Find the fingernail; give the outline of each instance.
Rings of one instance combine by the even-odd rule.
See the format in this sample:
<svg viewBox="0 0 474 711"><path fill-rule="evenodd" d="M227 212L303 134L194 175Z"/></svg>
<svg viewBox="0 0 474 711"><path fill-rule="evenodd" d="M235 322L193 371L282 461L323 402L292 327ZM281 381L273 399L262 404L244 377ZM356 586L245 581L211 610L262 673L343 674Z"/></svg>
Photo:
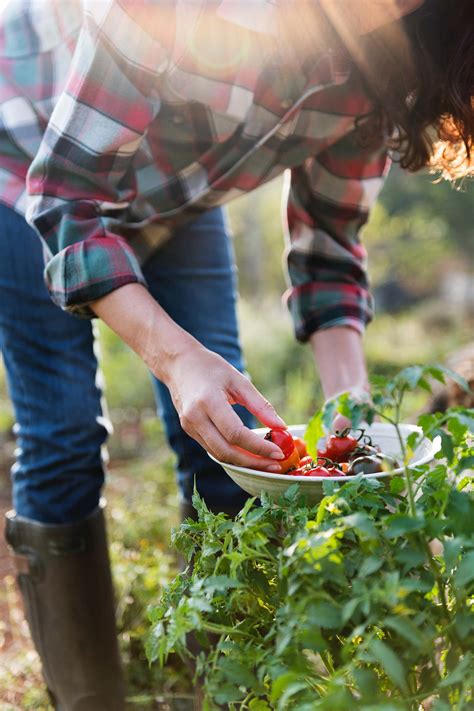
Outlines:
<svg viewBox="0 0 474 711"><path fill-rule="evenodd" d="M281 467L277 465L271 465L267 467L267 471L272 472L278 473L281 472Z"/></svg>
<svg viewBox="0 0 474 711"><path fill-rule="evenodd" d="M279 460L284 459L284 455L283 452L279 451L275 451L270 454L270 458L273 459Z"/></svg>

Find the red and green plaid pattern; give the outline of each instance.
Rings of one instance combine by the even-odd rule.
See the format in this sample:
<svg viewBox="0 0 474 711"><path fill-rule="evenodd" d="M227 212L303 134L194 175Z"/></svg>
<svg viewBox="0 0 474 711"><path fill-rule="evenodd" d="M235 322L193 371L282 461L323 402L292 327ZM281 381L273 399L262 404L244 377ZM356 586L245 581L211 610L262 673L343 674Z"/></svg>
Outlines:
<svg viewBox="0 0 474 711"><path fill-rule="evenodd" d="M369 151L358 146L353 137L354 120L371 108L349 65L329 49L319 50L296 65L281 49L276 0L83 0L82 5L74 0L10 0L0 17L0 199L25 215L42 237L48 256L45 276L55 303L85 317L93 315L86 304L129 282L144 282L140 265L178 225L263 184L288 169L291 179L288 195L290 305L298 338L305 341L315 329L347 324L361 330L372 314L360 230L382 185L388 164L385 146Z"/></svg>

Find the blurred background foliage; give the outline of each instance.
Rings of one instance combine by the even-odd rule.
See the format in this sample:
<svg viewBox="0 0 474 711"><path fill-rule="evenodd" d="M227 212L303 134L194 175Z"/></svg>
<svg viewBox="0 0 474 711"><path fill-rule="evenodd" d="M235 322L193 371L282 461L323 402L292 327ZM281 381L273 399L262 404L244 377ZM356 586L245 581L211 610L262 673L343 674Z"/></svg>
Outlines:
<svg viewBox="0 0 474 711"><path fill-rule="evenodd" d="M459 192L446 183L434 184L430 176L409 176L394 167L362 236L369 253L369 267L378 312L366 335L366 352L371 373L388 376L404 365L445 360L472 339L474 321L473 240L474 190L469 184ZM123 654L126 663L133 708L162 708L152 704L158 693L190 690L189 673L176 662L165 673L146 664L142 641L147 624L146 609L175 570L177 562L169 547L169 529L178 522L178 500L174 483L172 458L165 444L161 425L156 416L149 376L143 364L110 330L100 325L100 339L108 405L115 430L109 442L111 474L107 489L112 557L119 602L118 617ZM229 209L239 271L241 331L248 369L257 387L265 394L289 423L303 422L321 402L321 394L309 348L296 343L282 295L286 288L282 266L281 181L276 181L233 203ZM49 709L41 688L38 662L14 652L6 662L0 675L0 701L5 709ZM0 470L4 501L8 496L8 470L14 454L13 417L7 394L4 371L0 365ZM426 405L426 400L409 400L406 419L413 419Z"/></svg>

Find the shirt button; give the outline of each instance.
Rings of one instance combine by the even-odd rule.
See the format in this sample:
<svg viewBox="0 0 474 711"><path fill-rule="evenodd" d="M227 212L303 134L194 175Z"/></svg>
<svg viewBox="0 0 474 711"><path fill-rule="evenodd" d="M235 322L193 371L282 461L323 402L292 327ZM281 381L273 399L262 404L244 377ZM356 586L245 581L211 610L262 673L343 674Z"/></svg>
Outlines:
<svg viewBox="0 0 474 711"><path fill-rule="evenodd" d="M291 99L284 99L286 100L282 100L280 106L284 109L288 109L292 106L292 102L293 103Z"/></svg>
<svg viewBox="0 0 474 711"><path fill-rule="evenodd" d="M184 120L184 119L181 115L177 114L173 116L173 123L177 125L179 125L183 124Z"/></svg>

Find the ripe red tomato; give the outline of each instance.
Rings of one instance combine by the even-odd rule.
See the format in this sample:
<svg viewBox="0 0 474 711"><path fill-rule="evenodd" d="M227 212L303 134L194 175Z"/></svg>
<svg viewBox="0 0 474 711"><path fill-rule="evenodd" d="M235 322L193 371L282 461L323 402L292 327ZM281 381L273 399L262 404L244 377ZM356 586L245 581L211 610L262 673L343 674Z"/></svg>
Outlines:
<svg viewBox="0 0 474 711"><path fill-rule="evenodd" d="M311 465L313 462L313 460L311 456L307 455L305 456L303 456L300 460L300 465L302 466Z"/></svg>
<svg viewBox="0 0 474 711"><path fill-rule="evenodd" d="M347 461L350 452L358 446L358 440L349 434L348 435L348 430L344 430L340 433L336 433L330 436L327 442L325 450L317 453L322 457L325 457L336 462Z"/></svg>
<svg viewBox="0 0 474 711"><path fill-rule="evenodd" d="M270 429L265 435L265 439L270 441L277 445L282 451L285 457L289 457L295 449L295 444L292 436L288 430L284 429Z"/></svg>
<svg viewBox="0 0 474 711"><path fill-rule="evenodd" d="M323 477L334 476L334 474L324 466L318 465L311 468L308 468L303 471L301 475L309 477L319 476Z"/></svg>
<svg viewBox="0 0 474 711"><path fill-rule="evenodd" d="M300 459L304 458L308 456L307 447L305 441L301 438L297 437L293 437L294 445L299 453Z"/></svg>

